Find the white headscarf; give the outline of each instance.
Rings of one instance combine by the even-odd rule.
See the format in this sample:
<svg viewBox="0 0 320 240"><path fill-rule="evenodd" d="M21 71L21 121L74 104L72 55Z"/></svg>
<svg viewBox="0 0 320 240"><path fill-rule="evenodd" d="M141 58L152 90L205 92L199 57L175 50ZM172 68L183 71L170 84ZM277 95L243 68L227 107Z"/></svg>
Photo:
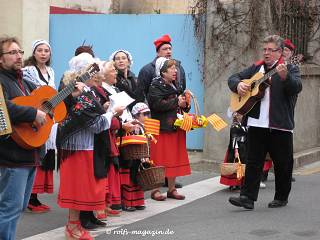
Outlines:
<svg viewBox="0 0 320 240"><path fill-rule="evenodd" d="M156 76L160 76L160 71L165 63L168 59L164 57L161 57L157 58L155 65L155 68Z"/></svg>
<svg viewBox="0 0 320 240"><path fill-rule="evenodd" d="M130 63L130 67L133 63L133 59L131 53L129 51L121 49L115 51L110 55L109 59L110 61L114 61L115 55L120 52L122 52L126 54Z"/></svg>
<svg viewBox="0 0 320 240"><path fill-rule="evenodd" d="M34 52L37 47L38 46L42 44L44 44L48 46L51 52L51 47L49 43L45 40L41 39L37 39L39 40L35 40L32 45L32 53L34 53Z"/></svg>

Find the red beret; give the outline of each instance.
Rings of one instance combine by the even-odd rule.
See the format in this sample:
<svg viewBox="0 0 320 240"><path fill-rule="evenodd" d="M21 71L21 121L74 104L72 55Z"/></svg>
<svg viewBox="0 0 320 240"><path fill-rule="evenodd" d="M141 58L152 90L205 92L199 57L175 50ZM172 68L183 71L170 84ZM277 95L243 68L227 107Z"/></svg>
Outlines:
<svg viewBox="0 0 320 240"><path fill-rule="evenodd" d="M164 35L154 41L154 44L156 48L156 51L158 51L161 46L165 44L170 44L171 46L171 39L169 35L167 34L165 35Z"/></svg>
<svg viewBox="0 0 320 240"><path fill-rule="evenodd" d="M283 41L284 47L290 48L289 49L292 51L296 48L294 44L288 39L286 39Z"/></svg>

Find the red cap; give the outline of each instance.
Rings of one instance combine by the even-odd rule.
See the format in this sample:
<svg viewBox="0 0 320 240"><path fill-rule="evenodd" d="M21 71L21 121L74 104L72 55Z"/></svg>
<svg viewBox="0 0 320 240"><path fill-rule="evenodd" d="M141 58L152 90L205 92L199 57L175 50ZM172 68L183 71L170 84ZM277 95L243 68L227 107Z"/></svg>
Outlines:
<svg viewBox="0 0 320 240"><path fill-rule="evenodd" d="M165 44L170 44L171 46L171 39L169 35L167 34L159 38L154 41L154 44L156 48L156 51L158 51L161 46Z"/></svg>
<svg viewBox="0 0 320 240"><path fill-rule="evenodd" d="M283 41L284 47L290 48L289 49L292 51L296 48L294 44L288 39L286 39Z"/></svg>

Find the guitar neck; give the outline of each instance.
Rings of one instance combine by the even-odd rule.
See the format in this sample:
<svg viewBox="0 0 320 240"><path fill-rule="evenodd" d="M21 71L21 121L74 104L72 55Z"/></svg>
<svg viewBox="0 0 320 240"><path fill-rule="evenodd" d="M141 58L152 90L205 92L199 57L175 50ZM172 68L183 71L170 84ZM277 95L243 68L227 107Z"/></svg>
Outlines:
<svg viewBox="0 0 320 240"><path fill-rule="evenodd" d="M267 80L277 72L276 68L273 69L267 73L260 79L259 78L258 83L259 85Z"/></svg>
<svg viewBox="0 0 320 240"><path fill-rule="evenodd" d="M66 97L72 93L75 87L76 82L83 82L87 81L91 77L89 73L87 72L83 74L82 75L77 77L76 80L74 80L70 83L62 90L49 101L51 104L53 108L65 99Z"/></svg>

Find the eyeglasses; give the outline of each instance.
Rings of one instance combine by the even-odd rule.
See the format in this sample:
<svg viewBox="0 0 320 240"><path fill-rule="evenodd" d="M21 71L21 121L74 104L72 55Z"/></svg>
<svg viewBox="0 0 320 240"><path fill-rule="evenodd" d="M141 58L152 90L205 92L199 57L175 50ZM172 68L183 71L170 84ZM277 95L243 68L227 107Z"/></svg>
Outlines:
<svg viewBox="0 0 320 240"><path fill-rule="evenodd" d="M273 52L275 52L279 50L279 48L274 49L270 48L263 48L263 52L270 52L268 53Z"/></svg>
<svg viewBox="0 0 320 240"><path fill-rule="evenodd" d="M22 50L13 50L6 52L2 53L2 55L6 54L13 55L19 54L23 55L24 53L24 51Z"/></svg>

